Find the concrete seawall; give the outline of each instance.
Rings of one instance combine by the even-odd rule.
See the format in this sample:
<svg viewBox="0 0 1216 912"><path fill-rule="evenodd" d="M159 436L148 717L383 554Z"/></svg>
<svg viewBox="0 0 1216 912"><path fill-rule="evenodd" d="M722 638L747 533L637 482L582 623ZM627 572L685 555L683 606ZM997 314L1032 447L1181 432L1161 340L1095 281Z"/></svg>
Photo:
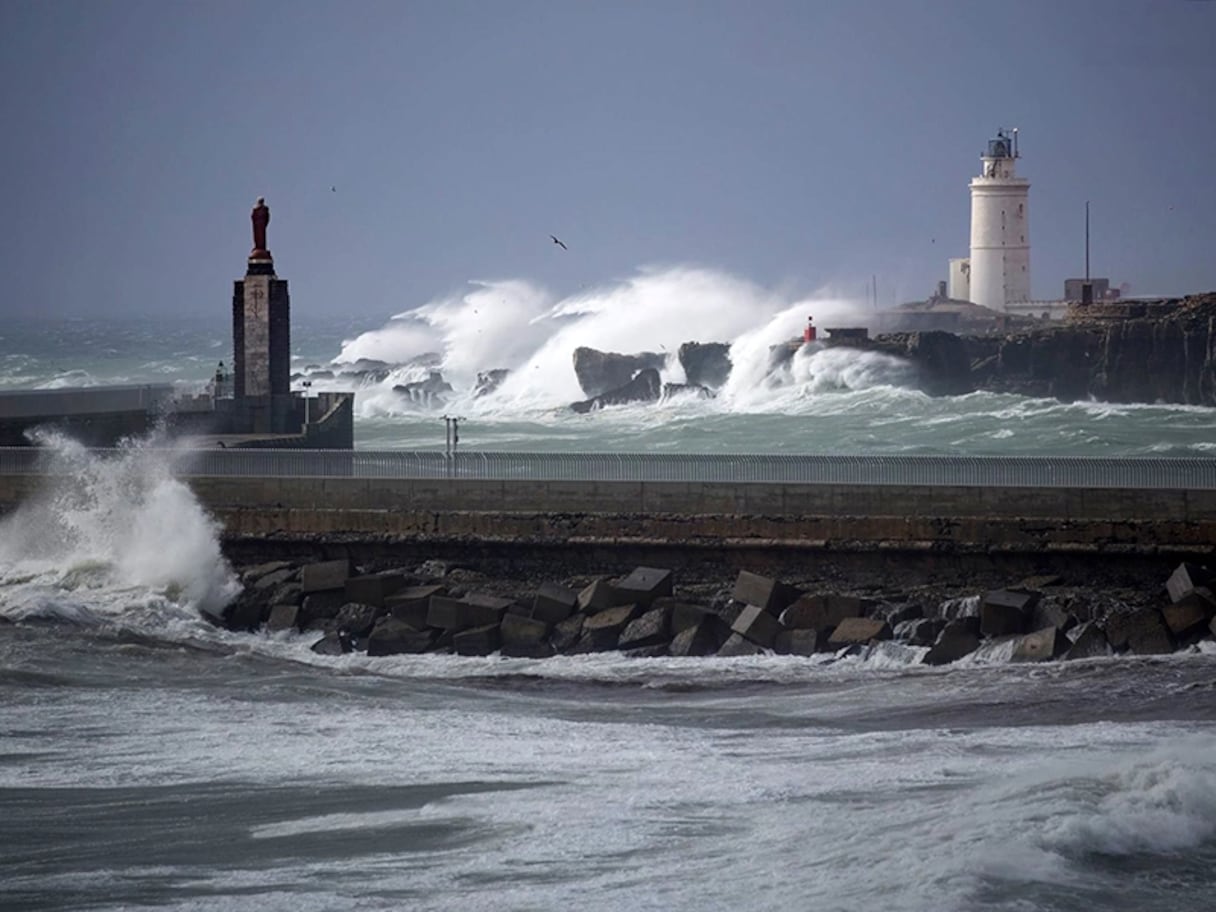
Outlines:
<svg viewBox="0 0 1216 912"><path fill-rule="evenodd" d="M686 564L694 561L743 566L781 566L793 560L869 554L869 564L903 565L970 555L1042 568L1044 558L1111 563L1149 558L1161 566L1180 557L1205 557L1216 553L1216 490L740 483L251 477L191 477L187 483L223 526L227 549L246 557L340 548L351 554L385 551L431 555L470 553L543 563L556 555L582 555L583 562L611 563L613 556ZM0 475L0 508L10 508L34 490L40 479L29 475Z"/></svg>

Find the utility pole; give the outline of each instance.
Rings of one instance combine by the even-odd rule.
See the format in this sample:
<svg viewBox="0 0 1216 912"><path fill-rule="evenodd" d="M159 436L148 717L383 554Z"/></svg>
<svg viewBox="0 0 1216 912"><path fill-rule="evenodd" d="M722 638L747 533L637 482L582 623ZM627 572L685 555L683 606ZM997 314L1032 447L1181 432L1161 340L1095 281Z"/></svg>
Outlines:
<svg viewBox="0 0 1216 912"><path fill-rule="evenodd" d="M1082 305L1088 305L1093 303L1093 288L1090 276L1090 224L1089 201L1087 200L1085 204L1085 278L1082 288Z"/></svg>
<svg viewBox="0 0 1216 912"><path fill-rule="evenodd" d="M458 426L462 418L455 416L443 415L446 430L445 445L445 458L447 462L449 476L453 473L455 458L459 441L459 433Z"/></svg>

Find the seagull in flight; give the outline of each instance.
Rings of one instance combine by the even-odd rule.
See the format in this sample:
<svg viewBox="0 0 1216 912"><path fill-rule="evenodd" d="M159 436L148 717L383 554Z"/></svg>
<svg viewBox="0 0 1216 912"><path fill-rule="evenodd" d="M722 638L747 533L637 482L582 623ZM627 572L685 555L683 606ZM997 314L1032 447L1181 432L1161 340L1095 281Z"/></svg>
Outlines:
<svg viewBox="0 0 1216 912"><path fill-rule="evenodd" d="M559 246L564 250L568 250L567 246L559 239L553 235L549 235L555 244Z"/></svg>

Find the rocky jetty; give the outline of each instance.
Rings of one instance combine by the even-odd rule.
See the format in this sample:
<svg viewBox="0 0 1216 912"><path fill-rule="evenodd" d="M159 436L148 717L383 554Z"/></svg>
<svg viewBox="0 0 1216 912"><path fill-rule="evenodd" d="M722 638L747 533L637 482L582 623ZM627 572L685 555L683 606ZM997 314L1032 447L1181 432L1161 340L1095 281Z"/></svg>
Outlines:
<svg viewBox="0 0 1216 912"><path fill-rule="evenodd" d="M1072 401L1087 398L1116 403L1155 402L1216 406L1216 292L1169 300L1109 302L1072 306L1067 320L1057 324L1041 324L1012 333L963 336L942 332L889 334L861 343L862 347L906 358L918 366L927 392L953 394L984 390Z"/></svg>
<svg viewBox="0 0 1216 912"><path fill-rule="evenodd" d="M534 582L490 578L474 570L434 560L413 568L359 568L347 559L302 564L276 562L245 568L243 594L215 621L235 630L286 631L309 638L312 650L330 655L362 650L371 655L441 652L463 655L537 658L617 650L634 657L830 653L839 656L878 653L910 663L946 665L977 653L995 661L1034 662L1098 657L1123 652L1146 655L1167 653L1216 638L1216 576L1206 567L1183 562L1164 582L1161 593L1113 594L1065 584L1058 576L1023 579L1008 587L947 597L913 592L850 592L838 586L798 585L741 570L732 583L678 586L670 569L639 566L620 576Z"/></svg>

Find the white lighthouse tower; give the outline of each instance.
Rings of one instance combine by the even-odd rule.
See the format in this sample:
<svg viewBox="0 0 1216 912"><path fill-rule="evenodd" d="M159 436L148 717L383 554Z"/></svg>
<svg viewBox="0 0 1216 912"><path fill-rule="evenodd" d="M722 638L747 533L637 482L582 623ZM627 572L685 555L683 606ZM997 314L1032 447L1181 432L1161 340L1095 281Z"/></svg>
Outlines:
<svg viewBox="0 0 1216 912"><path fill-rule="evenodd" d="M1018 157L1017 129L1008 132L999 129L996 138L988 141L987 152L982 157L982 174L971 180L971 220L969 296L973 303L999 311L1005 310L1007 305L1030 300L1028 209L1029 181L1016 176L1015 168Z"/></svg>

